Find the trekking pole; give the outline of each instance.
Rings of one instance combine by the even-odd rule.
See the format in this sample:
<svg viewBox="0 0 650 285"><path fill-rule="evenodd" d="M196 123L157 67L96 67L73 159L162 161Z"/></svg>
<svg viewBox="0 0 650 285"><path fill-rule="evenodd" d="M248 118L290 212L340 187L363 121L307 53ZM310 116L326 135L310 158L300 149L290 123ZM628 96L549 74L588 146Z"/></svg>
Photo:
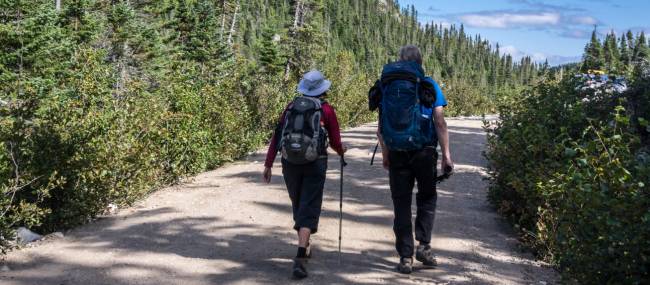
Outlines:
<svg viewBox="0 0 650 285"><path fill-rule="evenodd" d="M370 164L372 166L374 162L375 156L377 152L379 145L379 143L377 143L374 149Z"/></svg>
<svg viewBox="0 0 650 285"><path fill-rule="evenodd" d="M436 177L436 182L439 183L440 183L445 180L449 178L453 173L453 168L449 167L447 167L443 170L444 172L445 173L441 175Z"/></svg>
<svg viewBox="0 0 650 285"><path fill-rule="evenodd" d="M340 210L339 229L338 243L339 259L339 264L341 264L341 257L342 253L341 249L342 233L342 224L343 214L342 210L343 202L343 183L344 167L348 165L347 164L344 158L344 155L341 155L340 162L341 166L340 177Z"/></svg>

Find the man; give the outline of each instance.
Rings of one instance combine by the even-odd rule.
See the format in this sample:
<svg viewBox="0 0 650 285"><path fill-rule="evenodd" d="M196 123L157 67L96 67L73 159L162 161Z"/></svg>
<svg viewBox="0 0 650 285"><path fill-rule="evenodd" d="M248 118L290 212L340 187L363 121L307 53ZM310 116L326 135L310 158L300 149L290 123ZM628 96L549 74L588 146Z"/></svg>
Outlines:
<svg viewBox="0 0 650 285"><path fill-rule="evenodd" d="M293 266L293 276L297 279L307 278L306 262L311 255L310 248L310 236L317 232L323 196L323 190L326 177L327 163L327 140L328 134L331 147L341 156L346 152L346 148L342 145L338 121L333 107L323 99L331 85L331 81L326 80L319 71L310 71L304 75L298 86L297 91L303 95L295 98L286 108L281 116L273 136L267 153L263 178L266 183L270 183L272 175L272 166L278 151L282 151L282 172L292 205L293 213L294 227L298 235L298 250Z"/></svg>
<svg viewBox="0 0 650 285"><path fill-rule="evenodd" d="M379 140L382 149L383 165L389 172L390 187L394 208L394 231L396 238L396 248L401 260L397 271L409 275L413 269L413 260L414 246L411 207L414 184L417 180L418 190L416 197L417 212L415 222L415 239L420 243L415 250L416 259L427 266L435 266L437 263L430 244L437 200L436 183L437 152L436 145L439 141L442 153L441 168L447 173L451 173L453 166L449 146L447 126L444 117L444 107L448 104L438 84L432 79L424 76L421 52L417 47L411 45L400 48L400 61L386 65L382 73L382 101L380 111L380 125L378 131ZM391 120L402 121L410 116L409 110L415 110L414 116L421 118L420 125L421 139L411 133L406 140L399 141L407 130L396 127L400 122L391 124ZM422 98L412 98L410 105L401 105L389 100L399 100L411 93ZM436 93L429 96L436 99L427 106L422 93L426 93L426 84ZM409 81L399 74L403 70L412 70L418 79ZM433 123L430 128L426 127L429 122L433 116Z"/></svg>

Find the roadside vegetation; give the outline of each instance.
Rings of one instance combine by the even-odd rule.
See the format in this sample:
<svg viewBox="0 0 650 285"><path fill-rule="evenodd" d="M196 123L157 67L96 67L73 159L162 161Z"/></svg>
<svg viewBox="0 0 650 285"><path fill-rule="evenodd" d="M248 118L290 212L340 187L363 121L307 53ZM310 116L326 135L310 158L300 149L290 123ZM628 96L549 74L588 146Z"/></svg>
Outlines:
<svg viewBox="0 0 650 285"><path fill-rule="evenodd" d="M602 43L594 34L592 40L585 48L584 60L581 64L552 70L544 81L533 89L520 95L502 99L498 121L487 125L489 131L487 157L489 161L491 178L490 199L500 212L510 220L520 232L523 240L541 256L559 267L567 284L650 284L650 53L645 35L624 34L620 39L610 33ZM592 77L579 73L608 73L598 84L590 83ZM616 90L616 76L625 76L628 89Z"/></svg>
<svg viewBox="0 0 650 285"><path fill-rule="evenodd" d="M513 93L530 83L548 66L533 63L529 57L515 63L511 56L503 56L484 39L466 35L462 26L446 28L436 25L421 25L413 8L403 9L395 1L237 0L207 1L171 0L167 1L49 0L9 0L0 2L0 247L3 252L13 239L15 228L23 226L43 234L80 225L103 213L109 204L128 205L165 185L176 183L182 178L219 166L257 148L269 138L280 111L293 96L297 80L301 74L317 67L335 84L327 99L336 106L339 119L344 127L375 119L367 110L366 92L380 72L381 66L393 58L400 46L408 43L420 46L426 56L425 65L428 72L443 85L450 104L449 115L495 112L495 98Z"/></svg>

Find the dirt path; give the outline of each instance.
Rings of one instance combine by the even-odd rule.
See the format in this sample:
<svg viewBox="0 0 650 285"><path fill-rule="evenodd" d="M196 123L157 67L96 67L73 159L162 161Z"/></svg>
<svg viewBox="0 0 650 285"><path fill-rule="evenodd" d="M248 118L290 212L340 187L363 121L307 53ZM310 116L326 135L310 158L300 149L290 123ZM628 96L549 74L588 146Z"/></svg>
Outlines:
<svg viewBox="0 0 650 285"><path fill-rule="evenodd" d="M495 214L486 201L486 182L482 180L485 162L481 155L485 139L480 120L449 120L453 157L456 164L456 175L440 185L433 245L437 251L439 266L435 269L416 268L416 272L409 276L396 273L394 267L397 260L393 245L392 220L392 206L388 191L386 173L379 165L369 166L370 152L375 143L374 124L346 131L344 138L351 148L347 157L349 165L345 173L344 227L342 264L338 263L337 243L338 227L338 159L331 155L320 229L314 240L314 257L309 266L311 277L303 282L290 281L291 258L295 253L295 238L291 226L291 211L278 162L271 185L260 184L263 155L259 152L248 159L198 176L192 183L159 191L135 207L69 232L61 239L41 242L34 247L10 253L7 259L10 272L0 272L0 284L285 284L290 283L319 284L554 284L557 279L555 272L540 265L529 255L518 251L518 243L509 227Z"/></svg>

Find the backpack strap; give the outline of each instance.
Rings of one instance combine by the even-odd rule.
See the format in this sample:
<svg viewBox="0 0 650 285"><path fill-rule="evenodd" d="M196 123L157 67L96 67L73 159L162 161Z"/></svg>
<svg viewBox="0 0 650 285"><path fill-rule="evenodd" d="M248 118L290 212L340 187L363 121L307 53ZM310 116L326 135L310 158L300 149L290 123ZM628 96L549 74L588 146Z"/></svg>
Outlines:
<svg viewBox="0 0 650 285"><path fill-rule="evenodd" d="M279 131L279 135L278 142L276 145L277 151L280 151L284 142L284 136L285 136L284 132L287 127L289 123L289 118L291 114L291 109L293 106L293 102L287 106L287 107L284 113L285 113L283 118L280 124L278 124L278 129L275 131Z"/></svg>
<svg viewBox="0 0 650 285"><path fill-rule="evenodd" d="M421 102L420 85L425 81L425 77L419 76L411 72L393 72L383 75L379 81L380 87L381 85L382 94L385 93L385 88L389 86L393 81L403 80L404 81L408 81L415 84L415 90L417 95L416 98L419 105Z"/></svg>
<svg viewBox="0 0 650 285"><path fill-rule="evenodd" d="M383 85L381 81L382 80L377 80L368 92L368 105L369 111L374 111L378 109L380 105L383 91Z"/></svg>
<svg viewBox="0 0 650 285"><path fill-rule="evenodd" d="M316 110L322 110L322 105L326 103L327 103L324 99L320 98L316 98L308 96L300 96L300 97L309 99L310 101L314 102L317 106Z"/></svg>
<svg viewBox="0 0 650 285"><path fill-rule="evenodd" d="M437 82L431 78L429 77L430 78L425 77L421 82L423 91L422 95L424 99L423 103L428 107L433 108L435 107L435 103L437 99L438 95L438 91L436 89L435 85L437 85Z"/></svg>
<svg viewBox="0 0 650 285"><path fill-rule="evenodd" d="M399 80L409 81L413 83L418 83L421 79L420 77L415 74L408 72L393 72L395 73L390 73L382 76L381 81L382 85L389 85L391 82Z"/></svg>

